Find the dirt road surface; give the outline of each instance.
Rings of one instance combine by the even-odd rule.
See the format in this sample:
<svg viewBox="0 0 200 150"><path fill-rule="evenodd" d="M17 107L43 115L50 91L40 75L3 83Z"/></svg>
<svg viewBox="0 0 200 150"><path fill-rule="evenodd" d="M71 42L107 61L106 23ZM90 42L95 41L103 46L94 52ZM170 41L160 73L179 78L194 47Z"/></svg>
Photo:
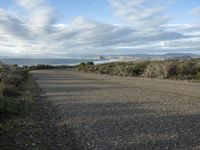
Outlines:
<svg viewBox="0 0 200 150"><path fill-rule="evenodd" d="M41 70L32 72L44 94L46 100L52 104L58 112L61 117L61 121L60 124L65 125L70 131L73 139L77 144L79 149L96 150L117 150L148 149L153 150L162 149L200 149L200 83L195 83L183 81L158 80L108 76L75 72L68 70Z"/></svg>

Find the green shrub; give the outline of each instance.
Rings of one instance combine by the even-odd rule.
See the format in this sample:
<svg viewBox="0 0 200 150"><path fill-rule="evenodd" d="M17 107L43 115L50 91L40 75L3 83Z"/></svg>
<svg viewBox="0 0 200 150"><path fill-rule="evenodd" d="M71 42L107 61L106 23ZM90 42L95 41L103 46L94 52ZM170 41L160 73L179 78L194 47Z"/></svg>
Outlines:
<svg viewBox="0 0 200 150"><path fill-rule="evenodd" d="M0 101L0 118L6 118L12 115L16 115L19 114L20 110L20 105L16 105L14 100L11 98L4 98L4 99Z"/></svg>
<svg viewBox="0 0 200 150"><path fill-rule="evenodd" d="M144 63L140 63L136 64L133 70L135 76L139 76L143 74L148 65L145 61Z"/></svg>
<svg viewBox="0 0 200 150"><path fill-rule="evenodd" d="M134 66L130 65L127 65L125 68L125 76L134 76Z"/></svg>
<svg viewBox="0 0 200 150"><path fill-rule="evenodd" d="M18 114L19 110L20 110L22 105L17 103L16 99L11 98L14 97L18 95L19 94L18 89L19 85L28 78L29 74L29 69L23 67L19 67L16 65L10 65L0 64L0 118L9 116L14 114Z"/></svg>
<svg viewBox="0 0 200 150"><path fill-rule="evenodd" d="M172 63L166 66L168 67L166 68L167 70L168 77L177 77L178 73L178 68L176 63Z"/></svg>
<svg viewBox="0 0 200 150"><path fill-rule="evenodd" d="M195 79L196 79L200 80L200 72L199 72L195 75Z"/></svg>
<svg viewBox="0 0 200 150"><path fill-rule="evenodd" d="M120 62L110 63L95 65L91 62L85 63L80 63L82 64L76 66L76 69L79 71L89 72L93 72L101 74L105 74L123 76L140 76L154 78L159 78L164 79L168 78L179 79L187 79L198 78L198 77L200 70L200 59L194 59L190 60L175 60L155 61L134 62Z"/></svg>
<svg viewBox="0 0 200 150"><path fill-rule="evenodd" d="M76 69L79 71L85 71L86 65L87 64L83 62L81 63L80 64L76 66Z"/></svg>
<svg viewBox="0 0 200 150"><path fill-rule="evenodd" d="M167 68L166 64L161 62L154 62L149 65L147 67L144 71L143 75L141 76L152 78L157 78L164 79L168 77L168 73L166 68Z"/></svg>
<svg viewBox="0 0 200 150"><path fill-rule="evenodd" d="M94 65L94 62L87 62L87 65Z"/></svg>
<svg viewBox="0 0 200 150"><path fill-rule="evenodd" d="M137 76L138 76L142 74L144 70L143 69L143 68L138 67L140 66L135 66L133 69L133 71L136 77Z"/></svg>
<svg viewBox="0 0 200 150"><path fill-rule="evenodd" d="M64 65L52 66L52 65L38 64L39 65L28 66L24 66L22 67L26 70L27 68L29 71L36 70L50 69L54 69L67 68L75 68L72 66Z"/></svg>
<svg viewBox="0 0 200 150"><path fill-rule="evenodd" d="M23 81L28 79L29 75L29 69L27 68L21 68L19 72L19 74L22 78Z"/></svg>
<svg viewBox="0 0 200 150"><path fill-rule="evenodd" d="M195 62L191 61L186 61L184 62L180 62L178 65L177 69L177 73L180 79L190 79L200 71L200 65Z"/></svg>
<svg viewBox="0 0 200 150"><path fill-rule="evenodd" d="M2 64L0 64L0 96L2 100L4 96L5 97L17 95L17 88L21 83L22 82L28 78L29 73L28 69L22 68L17 66L13 66Z"/></svg>
<svg viewBox="0 0 200 150"><path fill-rule="evenodd" d="M37 70L48 69L52 69L54 67L50 65L38 64L39 65L31 66L28 68L31 70Z"/></svg>

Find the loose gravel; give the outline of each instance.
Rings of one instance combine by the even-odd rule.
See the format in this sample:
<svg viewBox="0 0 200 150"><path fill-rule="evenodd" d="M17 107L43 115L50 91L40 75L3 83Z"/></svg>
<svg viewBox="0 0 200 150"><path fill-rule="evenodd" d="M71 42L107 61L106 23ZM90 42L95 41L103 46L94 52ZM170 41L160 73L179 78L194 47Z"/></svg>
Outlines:
<svg viewBox="0 0 200 150"><path fill-rule="evenodd" d="M122 77L111 76L82 73L78 73L70 70L41 70L32 72L44 94L45 100L53 105L61 117L61 124L65 126L71 133L72 140L78 145L77 149L94 150L118 150L147 149L152 150L177 149L181 150L188 149L200 149L200 84L198 83L183 81L159 80Z"/></svg>

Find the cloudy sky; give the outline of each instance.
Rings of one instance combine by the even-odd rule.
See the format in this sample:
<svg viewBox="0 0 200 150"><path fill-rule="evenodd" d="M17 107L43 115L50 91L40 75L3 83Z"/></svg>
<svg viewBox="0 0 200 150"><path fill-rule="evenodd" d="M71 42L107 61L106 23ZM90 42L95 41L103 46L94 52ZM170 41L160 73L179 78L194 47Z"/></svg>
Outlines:
<svg viewBox="0 0 200 150"><path fill-rule="evenodd" d="M200 54L200 0L112 0L0 0L0 56L45 57L66 57L71 54L95 54L99 55L106 54L120 54L149 53L168 53L187 52Z"/></svg>

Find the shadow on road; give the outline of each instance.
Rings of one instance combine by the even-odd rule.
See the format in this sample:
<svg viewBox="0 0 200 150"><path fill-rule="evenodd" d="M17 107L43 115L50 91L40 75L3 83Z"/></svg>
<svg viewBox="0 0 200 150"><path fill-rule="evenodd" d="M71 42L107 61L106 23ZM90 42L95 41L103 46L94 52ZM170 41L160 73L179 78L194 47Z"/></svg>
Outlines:
<svg viewBox="0 0 200 150"><path fill-rule="evenodd" d="M191 149L195 147L200 146L200 115L167 115L155 110L146 109L145 106L148 105L158 105L157 103L151 102L144 102L140 103L108 103L104 104L92 103L70 103L64 104L63 108L66 110L62 118L71 125L71 130L74 131L75 137L76 142L82 147L90 149L96 149L94 148L103 149L148 149Z"/></svg>

